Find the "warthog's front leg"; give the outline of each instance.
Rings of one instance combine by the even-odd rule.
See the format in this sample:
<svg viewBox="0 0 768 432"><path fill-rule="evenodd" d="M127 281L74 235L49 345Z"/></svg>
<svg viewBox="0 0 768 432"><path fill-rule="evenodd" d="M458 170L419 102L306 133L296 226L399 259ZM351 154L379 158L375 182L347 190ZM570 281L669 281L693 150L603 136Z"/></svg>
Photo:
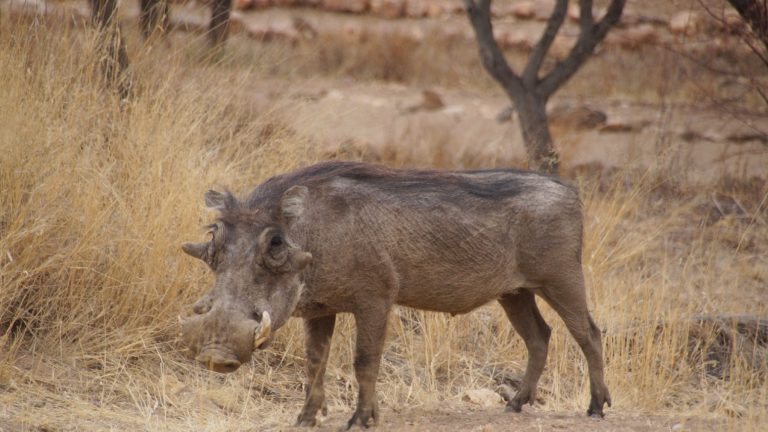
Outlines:
<svg viewBox="0 0 768 432"><path fill-rule="evenodd" d="M334 314L330 316L305 320L306 340L306 371L307 375L305 404L297 420L297 426L314 426L316 422L316 412L322 408L323 414L327 414L327 409L325 405L324 379L336 317Z"/></svg>
<svg viewBox="0 0 768 432"><path fill-rule="evenodd" d="M384 344L389 306L379 305L382 307L373 307L364 311L356 312L355 316L357 333L356 344L356 353L354 363L356 377L359 387L358 404L354 414L347 424L348 429L355 425L366 427L371 419L376 423L378 419L378 408L375 388Z"/></svg>

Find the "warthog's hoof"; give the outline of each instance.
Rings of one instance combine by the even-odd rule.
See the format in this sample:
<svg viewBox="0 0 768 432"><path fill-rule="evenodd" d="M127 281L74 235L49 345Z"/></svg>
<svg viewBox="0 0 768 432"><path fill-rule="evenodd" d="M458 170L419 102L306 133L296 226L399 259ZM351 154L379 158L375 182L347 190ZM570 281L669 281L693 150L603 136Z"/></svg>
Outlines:
<svg viewBox="0 0 768 432"><path fill-rule="evenodd" d="M604 397L597 397L593 395L591 399L590 405L587 411L587 415L594 418L603 418L604 416L603 408L606 403L611 408L611 401L610 396Z"/></svg>
<svg viewBox="0 0 768 432"><path fill-rule="evenodd" d="M306 417L301 414L300 414L297 419L296 426L299 427L313 427L317 424L316 420L314 416L310 418Z"/></svg>
<svg viewBox="0 0 768 432"><path fill-rule="evenodd" d="M346 430L350 429L357 425L367 429L370 425L370 421L371 419L374 426L377 422L378 417L376 408L364 410L358 408L352 417L347 423Z"/></svg>
<svg viewBox="0 0 768 432"><path fill-rule="evenodd" d="M522 404L518 401L513 399L508 402L506 406L505 411L510 412L520 413L522 410Z"/></svg>

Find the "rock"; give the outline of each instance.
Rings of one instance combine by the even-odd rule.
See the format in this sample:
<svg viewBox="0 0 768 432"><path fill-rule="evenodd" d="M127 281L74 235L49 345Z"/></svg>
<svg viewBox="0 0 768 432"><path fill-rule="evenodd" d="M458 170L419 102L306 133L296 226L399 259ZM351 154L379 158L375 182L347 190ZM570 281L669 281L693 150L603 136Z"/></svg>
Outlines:
<svg viewBox="0 0 768 432"><path fill-rule="evenodd" d="M244 26L247 35L263 42L282 41L286 41L292 43L297 43L300 38L300 34L291 22L275 22L267 25L251 23Z"/></svg>
<svg viewBox="0 0 768 432"><path fill-rule="evenodd" d="M550 17L555 7L555 0L536 0L533 5L533 18L540 21L547 21Z"/></svg>
<svg viewBox="0 0 768 432"><path fill-rule="evenodd" d="M503 109L497 114L496 119L497 122L502 123L513 120L513 115L516 111L514 105L509 105Z"/></svg>
<svg viewBox="0 0 768 432"><path fill-rule="evenodd" d="M580 9L578 2L575 4L571 4L568 8L567 16L571 21L578 22L580 18ZM596 21L602 18L605 14L607 10L603 8L593 8L592 12L594 20Z"/></svg>
<svg viewBox="0 0 768 432"><path fill-rule="evenodd" d="M682 11L673 15L669 23L669 28L672 33L675 34L687 36L693 36L699 33L703 29L704 19L700 13L688 10L690 11Z"/></svg>
<svg viewBox="0 0 768 432"><path fill-rule="evenodd" d="M444 10L443 5L434 1L429 1L427 4L426 13L427 17L432 18L436 18L441 16L444 14Z"/></svg>
<svg viewBox="0 0 768 432"><path fill-rule="evenodd" d="M646 44L655 44L659 42L660 38L658 31L651 24L639 24L641 25L634 26L624 29L620 29L612 31L613 35L609 42L617 45L623 48L630 49L637 49Z"/></svg>
<svg viewBox="0 0 768 432"><path fill-rule="evenodd" d="M503 17L514 16L513 10L515 5L507 2L500 2L496 3L491 3L491 11L492 17L497 18Z"/></svg>
<svg viewBox="0 0 768 432"><path fill-rule="evenodd" d="M350 13L362 13L369 9L369 0L322 0L322 8L328 11Z"/></svg>
<svg viewBox="0 0 768 432"><path fill-rule="evenodd" d="M422 91L422 99L420 103L416 105L406 108L406 112L413 112L425 110L426 111L432 111L442 109L445 105L441 96L436 92L432 90L426 89Z"/></svg>
<svg viewBox="0 0 768 432"><path fill-rule="evenodd" d="M322 5L322 0L271 0L272 5L276 7L290 8L295 7L318 7Z"/></svg>
<svg viewBox="0 0 768 432"><path fill-rule="evenodd" d="M265 9L273 5L272 4L272 0L234 0L233 7L236 10Z"/></svg>
<svg viewBox="0 0 768 432"><path fill-rule="evenodd" d="M555 107L550 111L549 116L552 124L562 128L580 130L586 130L598 128L606 124L607 117L604 112L590 108L584 105L573 106L567 105L560 105Z"/></svg>
<svg viewBox="0 0 768 432"><path fill-rule="evenodd" d="M405 16L406 4L405 0L370 0L370 9L372 14L391 19L396 19Z"/></svg>
<svg viewBox="0 0 768 432"><path fill-rule="evenodd" d="M748 130L746 131L735 132L726 136L726 140L734 143L741 144L751 142L755 142L763 144L768 144L768 134L760 131L752 130Z"/></svg>
<svg viewBox="0 0 768 432"><path fill-rule="evenodd" d="M555 2L554 0L536 0L532 1L521 1L516 3L509 8L509 13L513 16L520 19L535 19L540 21L544 21L548 20L554 10Z"/></svg>
<svg viewBox="0 0 768 432"><path fill-rule="evenodd" d="M530 52L536 41L533 35L524 30L520 29L506 32L502 32L498 35L497 40L500 46L504 49L512 49L524 52Z"/></svg>
<svg viewBox="0 0 768 432"><path fill-rule="evenodd" d="M317 37L318 33L316 29L305 19L299 16L293 16L292 19L292 25L295 30L303 39L313 39Z"/></svg>
<svg viewBox="0 0 768 432"><path fill-rule="evenodd" d="M422 18L427 16L428 10L428 2L425 0L408 0L405 10L405 15L409 18Z"/></svg>
<svg viewBox="0 0 768 432"><path fill-rule="evenodd" d="M510 11L511 15L517 18L522 19L529 19L533 18L534 14L534 6L532 1L522 1L516 3L511 6Z"/></svg>
<svg viewBox="0 0 768 432"><path fill-rule="evenodd" d="M600 132L611 133L624 133L642 130L651 123L647 120L637 121L634 122L625 118L621 118L609 117L603 125L598 127Z"/></svg>
<svg viewBox="0 0 768 432"><path fill-rule="evenodd" d="M471 390L467 390L462 397L463 401L478 405L482 407L492 407L502 403L502 398L495 392L488 389L473 389Z"/></svg>
<svg viewBox="0 0 768 432"><path fill-rule="evenodd" d="M233 3L233 8L236 10L247 10L252 8L253 6L254 0L234 0Z"/></svg>
<svg viewBox="0 0 768 432"><path fill-rule="evenodd" d="M557 60L564 60L570 53L572 49L576 42L576 38L560 35L558 34L553 41L548 53L549 56Z"/></svg>

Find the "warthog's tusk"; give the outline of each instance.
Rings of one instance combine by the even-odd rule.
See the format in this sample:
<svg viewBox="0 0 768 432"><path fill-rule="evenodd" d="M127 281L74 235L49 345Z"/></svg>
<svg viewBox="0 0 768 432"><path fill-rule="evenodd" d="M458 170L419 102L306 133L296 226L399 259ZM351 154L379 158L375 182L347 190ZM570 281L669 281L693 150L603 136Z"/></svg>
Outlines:
<svg viewBox="0 0 768 432"><path fill-rule="evenodd" d="M255 329L254 336L254 350L256 349L269 338L271 331L271 319L269 313L265 311L263 314L262 319L259 326Z"/></svg>

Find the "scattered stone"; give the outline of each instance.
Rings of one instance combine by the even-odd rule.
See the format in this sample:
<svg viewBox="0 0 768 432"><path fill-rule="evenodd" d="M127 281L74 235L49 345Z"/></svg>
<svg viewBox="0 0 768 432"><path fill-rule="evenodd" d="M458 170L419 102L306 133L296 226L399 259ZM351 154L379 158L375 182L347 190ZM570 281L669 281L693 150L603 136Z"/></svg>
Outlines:
<svg viewBox="0 0 768 432"><path fill-rule="evenodd" d="M313 39L317 37L318 33L316 29L305 19L299 16L295 16L291 18L293 27L303 39Z"/></svg>
<svg viewBox="0 0 768 432"><path fill-rule="evenodd" d="M499 33L496 38L499 44L502 49L511 49L523 52L530 52L536 42L533 35L526 31L518 28L517 30L507 31Z"/></svg>
<svg viewBox="0 0 768 432"><path fill-rule="evenodd" d="M674 34L682 35L690 37L696 35L703 29L704 17L698 12L688 10L679 12L673 15L669 23L669 29Z"/></svg>
<svg viewBox="0 0 768 432"><path fill-rule="evenodd" d="M234 0L233 3L233 8L236 10L247 10L252 8L254 0Z"/></svg>
<svg viewBox="0 0 768 432"><path fill-rule="evenodd" d="M554 0L534 0L532 1L519 1L510 6L504 13L508 13L516 18L526 20L531 19L535 19L540 21L544 21L548 20L554 10L555 2Z"/></svg>
<svg viewBox="0 0 768 432"><path fill-rule="evenodd" d="M611 37L606 41L611 44L617 45L623 48L634 50L639 48L644 45L650 45L658 43L660 39L658 31L651 24L639 24L641 25L634 26L624 29L618 29L613 31L607 35Z"/></svg>
<svg viewBox="0 0 768 432"><path fill-rule="evenodd" d="M430 18L435 18L439 17L443 15L444 11L443 5L434 1L427 2L426 16Z"/></svg>
<svg viewBox="0 0 768 432"><path fill-rule="evenodd" d="M523 19L530 19L534 17L534 6L532 1L523 1L515 3L511 6L510 11L511 15L516 18Z"/></svg>
<svg viewBox="0 0 768 432"><path fill-rule="evenodd" d="M765 132L757 131L742 131L738 132L732 133L724 138L728 141L741 144L751 142L755 142L764 144L768 144L768 136Z"/></svg>
<svg viewBox="0 0 768 432"><path fill-rule="evenodd" d="M555 59L560 61L565 59L570 53L572 49L576 42L576 37L565 36L558 34L553 41L548 53L549 56Z"/></svg>
<svg viewBox="0 0 768 432"><path fill-rule="evenodd" d="M422 18L427 16L428 10L428 4L426 0L408 0L406 6L405 11L405 15L409 18Z"/></svg>
<svg viewBox="0 0 768 432"><path fill-rule="evenodd" d="M263 42L286 41L292 43L297 43L300 38L300 34L291 22L277 22L266 25L251 23L245 25L245 31L247 35Z"/></svg>
<svg viewBox="0 0 768 432"><path fill-rule="evenodd" d="M323 9L334 12L353 13L362 13L368 10L369 6L369 0L322 0L322 5Z"/></svg>
<svg viewBox="0 0 768 432"><path fill-rule="evenodd" d="M604 112L590 108L584 105L573 106L567 105L560 105L553 108L548 115L553 124L566 129L585 130L594 129L604 126L608 118Z"/></svg>
<svg viewBox="0 0 768 432"><path fill-rule="evenodd" d="M508 122L513 120L513 115L515 111L515 106L510 104L499 112L496 117L496 121L500 123Z"/></svg>
<svg viewBox="0 0 768 432"><path fill-rule="evenodd" d="M495 392L488 389L474 389L470 390L467 390L462 397L462 400L486 408L498 405L503 402L501 396Z"/></svg>
<svg viewBox="0 0 768 432"><path fill-rule="evenodd" d="M406 4L405 0L370 0L370 7L371 13L388 19L395 19L403 17L405 14L406 8Z"/></svg>
<svg viewBox="0 0 768 432"><path fill-rule="evenodd" d="M600 132L613 133L625 133L634 131L641 128L637 128L637 126L624 119L609 118L603 125L598 128Z"/></svg>
<svg viewBox="0 0 768 432"><path fill-rule="evenodd" d="M550 17L554 9L555 5L555 0L536 0L533 5L533 16L535 20L542 21L547 21Z"/></svg>
<svg viewBox="0 0 768 432"><path fill-rule="evenodd" d="M508 2L495 2L491 4L491 13L492 17L496 18L503 17L514 16L513 10L515 5Z"/></svg>
<svg viewBox="0 0 768 432"><path fill-rule="evenodd" d="M679 136L683 141L688 142L704 141L708 142L712 142L717 141L713 138L691 129L687 128L681 132L680 132Z"/></svg>
<svg viewBox="0 0 768 432"><path fill-rule="evenodd" d="M422 92L422 96L423 100L422 105L424 109L433 110L439 109L444 107L445 105L442 98L439 94L434 91L426 89Z"/></svg>

